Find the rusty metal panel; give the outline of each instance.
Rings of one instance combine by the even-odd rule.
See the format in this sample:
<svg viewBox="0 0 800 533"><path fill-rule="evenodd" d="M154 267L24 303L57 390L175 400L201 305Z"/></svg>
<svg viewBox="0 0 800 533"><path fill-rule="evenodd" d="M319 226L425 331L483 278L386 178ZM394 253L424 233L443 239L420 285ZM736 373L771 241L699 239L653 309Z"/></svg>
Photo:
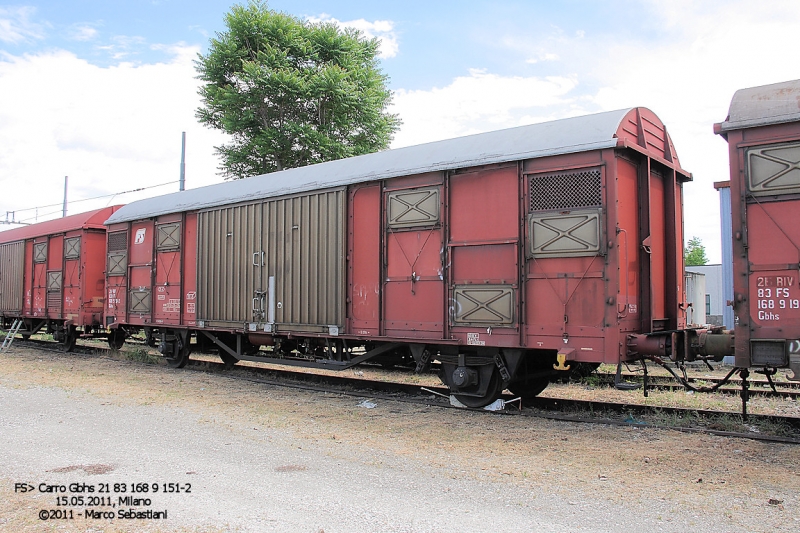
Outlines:
<svg viewBox="0 0 800 533"><path fill-rule="evenodd" d="M451 177L449 191L449 208L448 217L450 244L483 242L501 240L517 240L520 234L519 205L519 190L520 186L517 165L507 167L459 174Z"/></svg>
<svg viewBox="0 0 800 533"><path fill-rule="evenodd" d="M440 203L438 187L433 187L391 192L387 195L387 205L388 227L393 229L398 228L424 226L431 226L437 224L439 220Z"/></svg>
<svg viewBox="0 0 800 533"><path fill-rule="evenodd" d="M181 223L171 223L169 224L162 224L157 226L157 247L158 251L177 250L180 246L180 241Z"/></svg>
<svg viewBox="0 0 800 533"><path fill-rule="evenodd" d="M81 237L72 237L64 240L64 259L77 259L80 257L81 241Z"/></svg>
<svg viewBox="0 0 800 533"><path fill-rule="evenodd" d="M514 321L515 296L513 287L506 285L461 285L454 288L454 306L452 317L454 325L472 325L505 326L512 325Z"/></svg>
<svg viewBox="0 0 800 533"><path fill-rule="evenodd" d="M0 245L0 313L16 314L21 313L23 306L23 283L25 241L19 241Z"/></svg>
<svg viewBox="0 0 800 533"><path fill-rule="evenodd" d="M749 149L746 153L747 161L747 187L749 192L755 196L795 193L800 192L800 169L798 165L800 161L800 143L764 146Z"/></svg>
<svg viewBox="0 0 800 533"><path fill-rule="evenodd" d="M528 252L528 257L572 257L596 255L602 253L602 209L580 209L565 212L535 213L529 215L529 234L530 240Z"/></svg>
<svg viewBox="0 0 800 533"><path fill-rule="evenodd" d="M47 261L47 242L34 243L33 254L33 259L35 263L42 263Z"/></svg>
<svg viewBox="0 0 800 533"><path fill-rule="evenodd" d="M378 184L352 190L350 198L349 245L350 266L349 315L351 322L351 333L362 335L379 335L381 290L381 188Z"/></svg>

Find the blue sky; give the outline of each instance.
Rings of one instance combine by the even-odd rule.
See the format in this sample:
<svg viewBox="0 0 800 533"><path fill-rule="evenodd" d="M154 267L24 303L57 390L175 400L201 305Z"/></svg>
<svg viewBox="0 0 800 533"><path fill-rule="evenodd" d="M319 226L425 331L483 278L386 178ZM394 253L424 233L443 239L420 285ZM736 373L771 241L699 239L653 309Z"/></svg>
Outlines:
<svg viewBox="0 0 800 533"><path fill-rule="evenodd" d="M694 182L686 185L685 220L687 234L702 237L712 260L719 260L718 198L711 184L728 178L726 143L712 133L712 123L723 121L735 89L800 78L800 62L793 56L800 47L800 1L719 0L492 1L405 2L274 0L269 7L309 20L326 20L359 29L382 40L381 68L389 76L395 111L405 121L392 146L397 147L490 130L627 107L648 106L667 124L683 167L695 175ZM175 190L179 167L181 131L187 131L187 187L219 183L213 148L224 140L218 133L198 126L193 113L199 104L192 60L205 51L213 33L224 30L224 16L233 2L168 0L94 1L24 1L7 4L0 0L0 205L0 218L13 209L24 219L55 217L62 201L64 176L69 175L70 213ZM112 195L141 187L152 187L136 193Z"/></svg>

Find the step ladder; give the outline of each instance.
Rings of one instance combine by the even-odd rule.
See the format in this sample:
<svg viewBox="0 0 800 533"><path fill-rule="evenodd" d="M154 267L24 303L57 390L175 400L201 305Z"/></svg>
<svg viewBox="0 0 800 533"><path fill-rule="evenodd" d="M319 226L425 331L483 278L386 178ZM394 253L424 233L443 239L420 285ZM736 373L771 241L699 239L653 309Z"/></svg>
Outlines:
<svg viewBox="0 0 800 533"><path fill-rule="evenodd" d="M12 325L11 329L9 329L4 340L0 348L0 353L7 351L10 347L16 335L19 331L23 323L23 319L15 319Z"/></svg>

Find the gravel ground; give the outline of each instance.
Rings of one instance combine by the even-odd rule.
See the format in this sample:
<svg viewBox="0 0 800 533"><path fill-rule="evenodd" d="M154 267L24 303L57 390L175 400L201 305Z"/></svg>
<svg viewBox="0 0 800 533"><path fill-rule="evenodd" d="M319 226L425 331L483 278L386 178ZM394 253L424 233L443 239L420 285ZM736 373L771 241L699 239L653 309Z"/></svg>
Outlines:
<svg viewBox="0 0 800 533"><path fill-rule="evenodd" d="M380 401L375 409L359 407L360 399L236 381L222 376L99 357L55 353L16 347L0 357L0 531L224 531L335 532L706 531L797 531L800 527L798 493L800 485L799 447L635 427L623 428L516 418ZM140 509L168 510L167 520L86 519L39 521L40 509L56 509L56 494L38 492L39 484L92 484L191 483L189 494L146 494L153 501ZM37 488L31 494L15 492L15 483L29 483Z"/></svg>

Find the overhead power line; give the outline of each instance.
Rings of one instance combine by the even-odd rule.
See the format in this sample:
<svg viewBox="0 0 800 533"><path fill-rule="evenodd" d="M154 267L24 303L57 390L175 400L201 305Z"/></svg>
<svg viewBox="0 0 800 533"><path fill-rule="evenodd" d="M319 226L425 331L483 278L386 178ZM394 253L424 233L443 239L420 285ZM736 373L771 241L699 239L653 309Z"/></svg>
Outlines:
<svg viewBox="0 0 800 533"><path fill-rule="evenodd" d="M17 224L29 224L29 221L47 217L55 214L62 213L63 203L56 203L28 208L18 209L14 211L9 211L8 213L18 214L23 212L32 211L36 211L34 216L18 219L15 218L13 222L6 222ZM114 199L114 197L164 186L180 182L176 180L170 182L144 187L129 190L110 194L70 201L70 205L83 202L108 198ZM38 212L38 210L43 209L53 208L58 207L57 211L48 212L43 214ZM6 223L1 220L0 223Z"/></svg>

